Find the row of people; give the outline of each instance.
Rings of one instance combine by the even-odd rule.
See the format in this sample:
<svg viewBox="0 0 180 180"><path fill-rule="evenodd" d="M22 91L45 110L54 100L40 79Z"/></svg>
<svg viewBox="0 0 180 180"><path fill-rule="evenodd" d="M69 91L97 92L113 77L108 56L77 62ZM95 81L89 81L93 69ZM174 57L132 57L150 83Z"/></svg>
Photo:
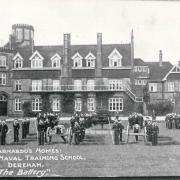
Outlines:
<svg viewBox="0 0 180 180"><path fill-rule="evenodd" d="M6 144L6 140L7 134L9 129L7 124L5 120L1 121L0 119L0 143L1 145L5 145ZM13 122L13 126L14 140L15 143L19 142L19 134L20 124L18 120L19 119L15 119ZM25 139L27 135L28 133L29 135L29 127L30 121L28 120L23 120L21 124L22 128L22 139Z"/></svg>
<svg viewBox="0 0 180 180"><path fill-rule="evenodd" d="M170 129L177 128L175 129L180 129L180 115L175 113L170 113L166 115L165 120L166 124L166 128Z"/></svg>
<svg viewBox="0 0 180 180"><path fill-rule="evenodd" d="M22 139L26 139L28 134L29 134L30 122L31 121L27 119L23 119L21 123L22 131ZM14 142L17 143L19 142L19 134L20 124L18 119L15 119L13 122L14 136Z"/></svg>

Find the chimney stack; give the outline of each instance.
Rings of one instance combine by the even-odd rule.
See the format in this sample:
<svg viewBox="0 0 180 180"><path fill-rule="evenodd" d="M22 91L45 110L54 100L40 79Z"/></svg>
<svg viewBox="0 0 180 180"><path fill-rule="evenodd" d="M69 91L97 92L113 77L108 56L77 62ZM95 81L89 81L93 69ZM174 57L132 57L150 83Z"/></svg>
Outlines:
<svg viewBox="0 0 180 180"><path fill-rule="evenodd" d="M102 75L102 33L97 33L97 52L96 67L96 77L101 77Z"/></svg>
<svg viewBox="0 0 180 180"><path fill-rule="evenodd" d="M131 35L131 66L134 66L134 37L133 30L132 28Z"/></svg>
<svg viewBox="0 0 180 180"><path fill-rule="evenodd" d="M159 53L159 65L161 68L162 64L163 58L162 50L160 50Z"/></svg>
<svg viewBox="0 0 180 180"><path fill-rule="evenodd" d="M71 61L70 57L71 59L70 54L71 56L70 51L70 45L71 47L70 43L71 45L70 41L71 43L71 38L70 34L64 34L64 38L63 53L63 61L62 76L65 77L70 77L71 75Z"/></svg>

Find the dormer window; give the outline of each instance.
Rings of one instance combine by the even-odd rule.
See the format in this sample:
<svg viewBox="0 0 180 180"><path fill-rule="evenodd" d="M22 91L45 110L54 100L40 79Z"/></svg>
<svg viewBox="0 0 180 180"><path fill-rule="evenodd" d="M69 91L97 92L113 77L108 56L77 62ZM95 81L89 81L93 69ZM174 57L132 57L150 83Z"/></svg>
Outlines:
<svg viewBox="0 0 180 180"><path fill-rule="evenodd" d="M109 67L121 67L122 65L122 55L116 50L118 49L114 49L112 53L108 56L109 60Z"/></svg>
<svg viewBox="0 0 180 180"><path fill-rule="evenodd" d="M55 68L59 68L60 67L60 63L61 57L57 54L55 54L51 59L52 63L52 67Z"/></svg>
<svg viewBox="0 0 180 180"><path fill-rule="evenodd" d="M22 56L18 53L14 56L13 61L14 59L14 68L22 68L23 66L23 60Z"/></svg>
<svg viewBox="0 0 180 180"><path fill-rule="evenodd" d="M73 67L78 68L82 67L82 59L83 59L81 55L78 53L77 53L72 57L73 63Z"/></svg>
<svg viewBox="0 0 180 180"><path fill-rule="evenodd" d="M90 52L85 58L86 60L86 67L95 67L95 59L96 59L94 55Z"/></svg>
<svg viewBox="0 0 180 180"><path fill-rule="evenodd" d="M6 56L2 56L4 55L0 56L0 67L6 67Z"/></svg>
<svg viewBox="0 0 180 180"><path fill-rule="evenodd" d="M43 68L43 60L44 58L40 55L41 54L37 51L36 50L30 58L31 62L31 68Z"/></svg>

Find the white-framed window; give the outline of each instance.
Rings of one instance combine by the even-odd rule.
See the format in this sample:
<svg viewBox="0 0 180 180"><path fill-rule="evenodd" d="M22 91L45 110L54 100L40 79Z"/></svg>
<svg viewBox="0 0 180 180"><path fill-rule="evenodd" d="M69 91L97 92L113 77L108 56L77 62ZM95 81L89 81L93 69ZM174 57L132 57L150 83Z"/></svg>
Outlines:
<svg viewBox="0 0 180 180"><path fill-rule="evenodd" d="M53 80L53 90L55 91L60 90L60 80Z"/></svg>
<svg viewBox="0 0 180 180"><path fill-rule="evenodd" d="M140 79L135 79L135 85L146 85L147 81L148 80Z"/></svg>
<svg viewBox="0 0 180 180"><path fill-rule="evenodd" d="M168 91L170 92L174 92L174 82L172 81L170 82L168 82Z"/></svg>
<svg viewBox="0 0 180 180"><path fill-rule="evenodd" d="M149 91L152 92L157 92L157 83L149 83Z"/></svg>
<svg viewBox="0 0 180 180"><path fill-rule="evenodd" d="M43 66L43 61L40 59L33 59L31 62L31 68L42 68Z"/></svg>
<svg viewBox="0 0 180 180"><path fill-rule="evenodd" d="M87 101L87 110L90 111L95 111L95 99L93 98L88 98Z"/></svg>
<svg viewBox="0 0 180 180"><path fill-rule="evenodd" d="M23 61L19 58L17 58L14 62L14 68L22 68L23 66Z"/></svg>
<svg viewBox="0 0 180 180"><path fill-rule="evenodd" d="M145 72L149 73L149 68L146 66L134 66L134 71L137 72Z"/></svg>
<svg viewBox="0 0 180 180"><path fill-rule="evenodd" d="M82 61L83 57L78 53L77 53L72 57L73 63L73 67L77 68L81 68L82 66Z"/></svg>
<svg viewBox="0 0 180 180"><path fill-rule="evenodd" d="M53 59L52 62L52 67L57 68L61 67L60 66L60 59Z"/></svg>
<svg viewBox="0 0 180 180"><path fill-rule="evenodd" d="M82 81L80 80L74 80L74 90L82 90Z"/></svg>
<svg viewBox="0 0 180 180"><path fill-rule="evenodd" d="M109 111L123 111L123 98L109 98Z"/></svg>
<svg viewBox="0 0 180 180"><path fill-rule="evenodd" d="M31 60L31 68L43 68L43 59L44 59L38 51L36 50L33 54L29 59Z"/></svg>
<svg viewBox="0 0 180 180"><path fill-rule="evenodd" d="M16 30L16 39L17 41L21 41L23 38L23 34L22 29L18 28Z"/></svg>
<svg viewBox="0 0 180 180"><path fill-rule="evenodd" d="M20 80L16 80L15 83L15 91L21 91L22 89L22 81Z"/></svg>
<svg viewBox="0 0 180 180"><path fill-rule="evenodd" d="M123 85L122 80L109 80L109 90L122 90L123 89Z"/></svg>
<svg viewBox="0 0 180 180"><path fill-rule="evenodd" d="M93 67L91 68L95 67L95 59L96 59L94 55L90 52L85 58L86 60L86 67Z"/></svg>
<svg viewBox="0 0 180 180"><path fill-rule="evenodd" d="M6 85L6 74L4 73L0 73L0 85Z"/></svg>
<svg viewBox="0 0 180 180"><path fill-rule="evenodd" d="M82 109L82 102L81 98L76 98L75 101L75 111L81 111Z"/></svg>
<svg viewBox="0 0 180 180"><path fill-rule="evenodd" d="M6 56L0 56L0 67L5 67L6 65Z"/></svg>
<svg viewBox="0 0 180 180"><path fill-rule="evenodd" d="M60 99L56 98L53 98L52 103L52 109L55 113L55 111L60 111Z"/></svg>
<svg viewBox="0 0 180 180"><path fill-rule="evenodd" d="M180 91L180 80L178 83L178 91Z"/></svg>
<svg viewBox="0 0 180 180"><path fill-rule="evenodd" d="M15 111L21 111L22 110L21 105L21 100L18 98L16 98L15 101Z"/></svg>
<svg viewBox="0 0 180 180"><path fill-rule="evenodd" d="M32 98L32 111L41 111L42 103L42 99L38 98L34 98L33 100Z"/></svg>
<svg viewBox="0 0 180 180"><path fill-rule="evenodd" d="M87 90L94 90L94 86L95 84L93 79L89 79L87 82Z"/></svg>
<svg viewBox="0 0 180 180"><path fill-rule="evenodd" d="M28 40L30 39L30 30L28 29L24 29L25 39Z"/></svg>
<svg viewBox="0 0 180 180"><path fill-rule="evenodd" d="M121 67L122 65L122 56L118 51L117 49L114 49L112 53L108 56L109 60L109 67Z"/></svg>
<svg viewBox="0 0 180 180"><path fill-rule="evenodd" d="M54 68L60 68L61 64L60 65L61 59L61 57L57 54L55 54L51 59L53 69Z"/></svg>
<svg viewBox="0 0 180 180"><path fill-rule="evenodd" d="M42 89L42 80L32 80L32 91L41 91Z"/></svg>

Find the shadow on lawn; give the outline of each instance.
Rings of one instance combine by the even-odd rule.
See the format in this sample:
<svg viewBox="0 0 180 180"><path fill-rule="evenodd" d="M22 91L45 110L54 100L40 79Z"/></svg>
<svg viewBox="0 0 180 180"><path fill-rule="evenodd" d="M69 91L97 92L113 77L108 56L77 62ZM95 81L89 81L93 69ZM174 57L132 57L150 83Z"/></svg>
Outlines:
<svg viewBox="0 0 180 180"><path fill-rule="evenodd" d="M180 145L180 142L176 140L173 140L173 138L168 136L159 136L158 139L158 145L161 145L159 146L164 145Z"/></svg>
<svg viewBox="0 0 180 180"><path fill-rule="evenodd" d="M96 136L92 136L86 135L85 138L81 144L82 145L104 145L105 143L105 136L101 135Z"/></svg>
<svg viewBox="0 0 180 180"><path fill-rule="evenodd" d="M13 142L6 145L27 145L29 143L25 142L20 141L20 142L17 143Z"/></svg>

